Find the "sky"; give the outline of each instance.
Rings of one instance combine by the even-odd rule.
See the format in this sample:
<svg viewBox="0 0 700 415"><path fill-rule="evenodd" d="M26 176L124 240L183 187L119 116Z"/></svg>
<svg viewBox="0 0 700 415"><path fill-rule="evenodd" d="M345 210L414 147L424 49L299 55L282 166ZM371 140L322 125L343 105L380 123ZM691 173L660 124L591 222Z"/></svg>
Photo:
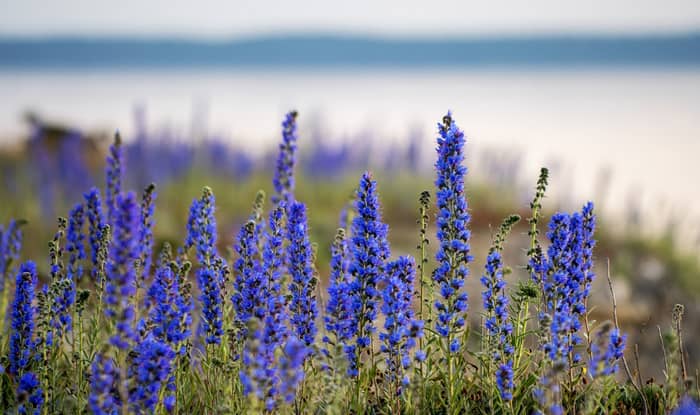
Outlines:
<svg viewBox="0 0 700 415"><path fill-rule="evenodd" d="M100 36L116 35L135 36L171 36L217 38L233 38L275 33L324 32L374 34L385 36L446 36L465 35L563 33L572 32L637 33L680 32L700 29L700 0L493 0L488 1L404 0L399 1L369 0L334 1L330 0L223 0L129 0L107 1L83 0L0 0L0 36L44 36L67 35Z"/></svg>

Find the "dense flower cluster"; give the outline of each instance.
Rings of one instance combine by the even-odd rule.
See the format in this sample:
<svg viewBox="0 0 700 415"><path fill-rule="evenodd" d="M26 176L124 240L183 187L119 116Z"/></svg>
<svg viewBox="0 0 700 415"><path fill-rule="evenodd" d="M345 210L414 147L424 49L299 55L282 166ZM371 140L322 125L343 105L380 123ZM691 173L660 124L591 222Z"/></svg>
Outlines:
<svg viewBox="0 0 700 415"><path fill-rule="evenodd" d="M130 368L130 377L134 383L129 394L129 402L132 409L135 413L154 413L156 406L159 401L159 396L170 376L174 354L173 350L166 344L150 337L138 344L134 351L136 355Z"/></svg>
<svg viewBox="0 0 700 415"><path fill-rule="evenodd" d="M284 253L283 245L285 230L283 223L285 208L284 204L280 204L277 208L272 211L269 218L269 226L263 250L263 267L267 284L264 288L266 300L266 307L263 321L264 325L264 344L273 355L274 350L288 336L286 323L289 318L285 305L286 301L284 296L282 284L282 272Z"/></svg>
<svg viewBox="0 0 700 415"><path fill-rule="evenodd" d="M294 167L296 163L297 137L297 123L296 119L298 115L296 111L290 111L286 115L282 125L282 141L279 146L279 151L273 178L273 185L276 193L272 198L273 204L279 204L282 200L289 204L294 200L293 194L295 185L294 174Z"/></svg>
<svg viewBox="0 0 700 415"><path fill-rule="evenodd" d="M200 324L200 328L205 337L205 343L210 344L220 344L223 333L223 313L224 277L225 270L222 261L219 257L216 245L217 241L216 219L214 214L215 208L215 198L212 191L209 187L204 187L201 198L193 201L190 210L190 215L188 221L188 232L185 242L185 249L195 248L197 258L201 267L197 272L197 281L200 291L200 299L202 306Z"/></svg>
<svg viewBox="0 0 700 415"><path fill-rule="evenodd" d="M383 412L426 412L457 409L476 389L489 412L530 411L533 404L553 415L566 412L585 397L574 383L589 374L590 389L607 386L597 378L615 374L627 337L611 325L603 326L592 341L580 333L593 277L595 215L590 202L580 212L555 214L550 221L546 254L537 241L537 217L547 178L544 170L533 207L528 270L540 291L529 281L512 290L506 286L503 243L519 216L509 215L496 235L481 278L484 322L481 352L473 353L485 367L475 366L460 342L468 338L466 287L470 257L469 213L465 196L464 135L447 113L439 127L437 173L437 262L431 282L425 282L428 208L427 191L421 195L420 225L421 285L415 288L416 262L408 255L391 260L387 225L383 223L376 183L369 172L362 174L352 208L345 207L331 251L328 293L322 328L318 328L316 250L311 246L306 206L293 198L296 143L296 112L286 115L275 180L275 204L265 221L264 192L259 191L250 218L240 229L235 242L231 304L224 303L229 282L229 263L218 253L214 195L208 186L191 205L185 242L176 252L167 241L152 267L155 187L146 187L140 206L134 193L121 192L122 156L119 137L109 151L105 198L108 221L103 217L99 189L92 188L60 224L49 246L49 281L35 297L38 273L32 261L20 266L11 309L8 367L0 400L20 414L70 410L99 414L221 411L274 413L287 411L304 412ZM0 271L5 275L18 256L21 239L18 221L0 229ZM87 263L97 286L95 297L77 288ZM534 352L524 346L535 331L547 358L533 367ZM528 304L540 295L540 330L530 331ZM197 301L192 301L190 252L194 251L194 275L199 286ZM592 358L586 363L575 352L583 349L585 339ZM73 323L82 331L59 344ZM191 328L194 305L200 313L196 334ZM84 321L86 305L101 312ZM481 384L464 381L472 369ZM74 382L57 379L64 373L77 375ZM81 364L87 355L93 358L90 369ZM436 407L409 406L427 400ZM86 238L90 245L91 261L86 261ZM6 399L5 390L13 390L16 400ZM315 378L301 387L307 372ZM315 342L319 330L323 336L321 346ZM424 330L424 320L436 329ZM413 301L419 291L420 308ZM240 383L231 380L237 370ZM146 281L151 284L141 299ZM516 386L516 378L528 380ZM88 222L88 237L82 232Z"/></svg>
<svg viewBox="0 0 700 415"><path fill-rule="evenodd" d="M85 236L83 232L83 228L85 220L85 212L83 203L78 203L71 211L69 215L68 226L66 236L66 250L69 256L67 267L67 278L75 282L79 282L82 278L83 272L83 267L81 261L86 260L85 243L84 245Z"/></svg>
<svg viewBox="0 0 700 415"><path fill-rule="evenodd" d="M592 357L589 363L589 372L592 377L605 376L616 373L618 369L617 362L623 357L626 340L626 335L621 334L618 328L611 328L607 324L597 335L595 340L591 345L591 351Z"/></svg>
<svg viewBox="0 0 700 415"><path fill-rule="evenodd" d="M86 203L85 208L88 220L88 238L90 246L91 255L92 275L93 281L97 281L97 274L100 268L99 259L100 244L102 239L102 234L105 224L105 219L102 210L102 203L100 195L100 190L97 188L93 188L83 195Z"/></svg>
<svg viewBox="0 0 700 415"><path fill-rule="evenodd" d="M190 209L190 215L188 221L188 232L185 244L185 248L195 247L197 258L200 263L203 267L212 267L218 254L216 247L217 240L216 219L214 214L215 206L215 200L213 192L209 187L204 187L200 200L194 200Z"/></svg>
<svg viewBox="0 0 700 415"><path fill-rule="evenodd" d="M245 337L248 323L254 316L262 319L265 313L266 301L264 290L263 274L258 256L258 239L255 221L248 221L239 231L235 248L238 258L233 265L234 279L234 292L231 299L234 307L236 320L242 337Z"/></svg>
<svg viewBox="0 0 700 415"><path fill-rule="evenodd" d="M485 273L480 279L485 288L482 294L484 308L486 315L485 326L487 335L489 336L493 359L497 366L497 384L502 397L505 401L512 399L513 379L512 369L513 365L512 356L514 350L509 337L512 333L513 327L508 317L508 298L505 292L505 282L503 278L503 264L501 253L498 249L492 249L486 260Z"/></svg>
<svg viewBox="0 0 700 415"><path fill-rule="evenodd" d="M463 166L465 137L463 133L453 121L449 112L438 127L440 133L437 150L438 158L436 164L437 178L435 184L437 188L437 237L440 243L435 257L439 264L433 275L433 279L438 286L441 299L436 299L435 304L438 314L435 328L438 333L449 341L449 350L455 354L460 348L459 340L454 337L455 332L464 327L467 308L467 295L463 289L468 273L467 265L472 259L469 242L470 234L468 227L470 220L463 181L468 169Z"/></svg>
<svg viewBox="0 0 700 415"><path fill-rule="evenodd" d="M316 282L312 266L312 251L308 234L308 225L305 204L298 202L293 202L289 209L289 215L287 227L287 232L289 243L287 255L289 260L289 272L291 276L289 287L291 298L289 305L290 321L296 336L310 347L314 342L317 330L315 321L318 313L315 294Z"/></svg>
<svg viewBox="0 0 700 415"><path fill-rule="evenodd" d="M105 196L105 203L107 207L107 217L109 225L114 226L116 219L116 213L118 201L117 200L118 196L122 191L123 154L120 135L117 132L114 143L110 147L105 170L106 181Z"/></svg>
<svg viewBox="0 0 700 415"><path fill-rule="evenodd" d="M21 222L10 220L6 228L0 223L0 292L4 292L5 282L6 278L10 275L11 271L10 267L12 263L18 260L22 241Z"/></svg>
<svg viewBox="0 0 700 415"><path fill-rule="evenodd" d="M157 340L169 344L175 351L184 352L184 350L178 350L178 346L190 336L191 316L191 306L183 297L178 280L169 264L163 264L157 270L153 282L148 291L148 296L152 305L149 315L149 324L152 334Z"/></svg>
<svg viewBox="0 0 700 415"><path fill-rule="evenodd" d="M34 315L35 312L33 304L37 280L36 266L33 262L29 261L22 264L16 279L16 290L14 299L11 310L11 315L12 333L10 337L9 356L9 373L13 375L19 375L23 373L30 362L34 345L34 330L35 326Z"/></svg>
<svg viewBox="0 0 700 415"><path fill-rule="evenodd" d="M154 184L151 184L144 189L141 203L139 237L139 245L141 250L139 259L141 273L139 276L141 280L145 280L150 275L152 259L153 241L154 214L156 193Z"/></svg>
<svg viewBox="0 0 700 415"><path fill-rule="evenodd" d="M581 321L586 315L586 301L590 291L590 285L594 277L592 270L592 251L594 244L593 235L595 224L595 216L593 212L593 205L589 202L583 208L582 212L574 212L573 214L557 213L550 220L548 236L551 242L547 252L547 257L542 262L542 279L537 281L542 286L545 303L545 309L542 316L551 320L551 325L548 343L544 345L545 351L553 362L562 361L567 364L579 363L582 357L574 351L575 347L583 343L583 339L578 333L581 328Z"/></svg>
<svg viewBox="0 0 700 415"><path fill-rule="evenodd" d="M488 344L491 354L490 358L496 365L496 383L503 400L508 401L512 400L513 382L513 359L514 349L511 337L513 326L509 318L509 301L505 291L506 285L504 278L504 265L502 257L503 243L513 226L519 221L520 217L516 215L511 215L505 219L495 237L486 260L485 272L480 280L485 289L482 293L482 297L485 316L485 326Z"/></svg>
<svg viewBox="0 0 700 415"><path fill-rule="evenodd" d="M414 288L415 268L415 260L411 257L401 256L396 261L388 263L385 272L381 311L385 318L384 329L379 335L379 339L382 343L380 349L385 355L388 378L393 381L401 380L404 384L408 383L408 377L404 375L411 365L411 351L416 345L416 339L423 336L423 321L415 319L412 304ZM401 394L401 388L396 393Z"/></svg>
<svg viewBox="0 0 700 415"><path fill-rule="evenodd" d="M108 306L105 314L115 322L116 331L110 340L113 345L121 349L127 349L130 342L136 337L133 328L134 308L131 298L136 292L135 283L135 262L139 256L138 236L139 222L138 206L134 192L119 194L116 199L116 208L114 220L113 238L109 251L109 260L107 273L106 296L105 301Z"/></svg>
<svg viewBox="0 0 700 415"><path fill-rule="evenodd" d="M207 344L220 344L223 333L223 323L222 284L219 270L212 268L200 268L197 273L197 281L200 288L200 301L202 305L201 318L200 322L202 332L206 335L205 340Z"/></svg>
<svg viewBox="0 0 700 415"><path fill-rule="evenodd" d="M356 327L352 325L353 309L347 259L348 255L348 250L347 241L344 228L339 228L331 248L331 255L330 266L331 270L328 291L328 301L326 305L326 312L324 317L325 329L328 334L323 337L323 342L333 345L340 345L344 346L346 342L352 338L355 333ZM332 334L333 338L329 337Z"/></svg>
<svg viewBox="0 0 700 415"><path fill-rule="evenodd" d="M18 414L23 415L39 415L41 412L42 406L44 402L43 391L38 377L33 372L26 372L21 376L17 390Z"/></svg>
<svg viewBox="0 0 700 415"><path fill-rule="evenodd" d="M390 255L390 250L387 238L388 226L382 222L380 209L375 182L367 171L362 177L356 194L355 207L357 214L352 223L352 235L350 247L351 259L349 270L351 277L350 289L352 296L352 306L353 312L352 325L356 338L356 344L347 348L350 365L349 371L353 375L357 375L359 353L370 345L370 339L375 330L374 322L377 315L377 304L380 297L378 286L386 267L386 262Z"/></svg>
<svg viewBox="0 0 700 415"><path fill-rule="evenodd" d="M92 363L91 370L90 393L88 403L91 412L96 415L116 415L120 413L121 403L121 397L118 388L121 382L120 375L120 371L114 360L102 354L98 354Z"/></svg>
<svg viewBox="0 0 700 415"><path fill-rule="evenodd" d="M260 296L264 297L265 306L262 319L254 318L252 330L249 330L243 353L244 368L239 372L246 396L252 392L259 400L263 401L267 410L272 410L278 404L280 379L278 371L278 362L276 356L288 334L286 323L288 319L282 287L283 244L285 232L283 224L285 206L283 201L279 206L272 211L269 218L269 230L264 244L263 255L263 264L265 285L260 286Z"/></svg>

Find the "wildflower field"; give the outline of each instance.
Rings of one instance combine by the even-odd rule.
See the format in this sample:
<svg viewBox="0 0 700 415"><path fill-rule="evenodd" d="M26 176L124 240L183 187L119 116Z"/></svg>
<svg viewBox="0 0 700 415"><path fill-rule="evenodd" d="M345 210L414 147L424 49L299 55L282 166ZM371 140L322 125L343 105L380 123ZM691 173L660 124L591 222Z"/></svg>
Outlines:
<svg viewBox="0 0 700 415"><path fill-rule="evenodd" d="M531 179L535 197L515 214L505 214L488 238L490 246L476 268L472 244L470 207L466 195L465 136L449 112L438 124L432 186L416 181L400 203L411 203L413 231L400 237L414 255L393 255L381 192L395 185L394 180L380 181L370 171L353 178L354 192L347 203L332 214L337 230L331 245L314 243L309 225L315 213L296 189L298 162L297 112L285 115L269 196L253 187L270 184L248 179L248 199L231 202L245 211L231 212L217 209L215 194L227 199L226 183L197 183L201 192L191 203L187 220L174 225L186 232L185 240L155 240L155 223L177 221L174 215L159 216L157 177L170 177L185 153L162 155L173 162L149 173L156 182L136 191L127 190L124 146L118 135L108 151L103 188L77 185L88 175L70 163L71 188L63 190L73 207L55 223L47 249L22 243L41 226L15 217L0 226L1 341L0 346L0 407L3 413L36 414L70 413L280 414L699 414L698 369L690 366L683 323L684 305L673 308L671 329L659 341L665 378L651 382L640 375L638 350L621 327L610 275L595 275L597 218L593 202L582 202L579 211L546 214L547 168ZM611 313L604 319L591 319L592 283L602 279L611 290ZM520 222L527 230L527 247L519 263L508 263L504 254L512 229ZM233 175L242 175L250 162L239 155L228 157L219 149ZM223 238L217 220L235 215L246 218ZM53 209L46 185L30 210ZM478 290L467 290L468 280L479 280ZM178 199L193 197L181 190ZM222 247L221 239L235 241Z"/></svg>

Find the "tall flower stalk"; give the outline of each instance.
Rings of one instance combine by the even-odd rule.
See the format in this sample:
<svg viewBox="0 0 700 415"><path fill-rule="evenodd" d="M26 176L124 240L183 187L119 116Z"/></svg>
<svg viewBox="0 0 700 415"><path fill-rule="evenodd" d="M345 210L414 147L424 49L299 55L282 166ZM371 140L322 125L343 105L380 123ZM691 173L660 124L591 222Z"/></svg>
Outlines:
<svg viewBox="0 0 700 415"><path fill-rule="evenodd" d="M269 218L267 237L264 242L262 270L264 274L264 285L260 287L261 295L264 299L265 307L262 319L253 318L249 324L247 336L243 351L243 366L240 372L240 378L247 396L254 396L254 400L261 402L266 411L272 411L279 406L282 401L280 390L282 380L280 376L278 356L288 335L286 323L288 319L284 296L282 292L282 271L284 252L283 240L285 235L284 218L285 206L283 202L272 211Z"/></svg>
<svg viewBox="0 0 700 415"><path fill-rule="evenodd" d="M383 223L377 194L376 183L369 172L365 172L361 179L356 193L355 208L357 214L352 223L352 236L350 245L351 261L349 268L351 279L350 287L352 298L352 307L353 311L352 328L355 339L355 344L347 348L350 358L349 371L351 376L360 376L362 355L366 351L372 352L371 339L376 329L375 325L380 297L378 286L385 270L387 260L390 256L390 250L387 238L388 226ZM359 394L361 379L358 379L357 385Z"/></svg>
<svg viewBox="0 0 700 415"><path fill-rule="evenodd" d="M147 279L150 274L152 261L154 240L153 239L153 228L155 223L154 218L155 200L157 195L154 184L150 184L144 189L141 201L140 215L139 244L141 250L139 258L140 273L139 278L140 286Z"/></svg>
<svg viewBox="0 0 700 415"><path fill-rule="evenodd" d="M289 259L289 270L291 277L289 288L291 299L289 304L290 320L292 328L296 336L308 346L311 346L314 342L317 329L315 321L318 314L316 300L316 279L314 275L312 258L313 254L309 240L306 210L304 203L294 201L289 208L289 215L287 229L289 243L287 255Z"/></svg>
<svg viewBox="0 0 700 415"><path fill-rule="evenodd" d="M200 199L193 201L190 211L190 216L188 220L188 232L185 244L186 249L194 247L200 267L197 273L197 281L200 291L200 301L202 305L200 320L200 327L206 345L221 344L221 339L223 332L224 269L220 266L222 262L219 257L217 247L217 228L215 214L215 197L210 187L204 187Z"/></svg>
<svg viewBox="0 0 700 415"><path fill-rule="evenodd" d="M468 227L470 219L463 181L468 169L463 165L465 137L448 112L443 118L443 123L438 125L439 134L437 151L438 157L436 164L437 178L435 182L437 189L436 198L438 211L436 223L439 246L436 254L437 268L432 275L441 296L434 301L437 314L435 329L441 338L441 346L446 358L447 373L446 380L448 405L452 405L455 393L454 385L455 367L455 357L461 350L460 338L465 325L468 301L464 286L468 273L468 263L472 261L469 242L470 234Z"/></svg>
<svg viewBox="0 0 700 415"><path fill-rule="evenodd" d="M331 257L330 266L331 270L328 291L328 299L325 312L324 323L327 334L323 337L323 342L334 348L344 351L352 337L354 333L352 322L353 315L351 289L347 264L348 246L345 229L339 227L331 247ZM326 350L326 354L330 354L330 350Z"/></svg>
<svg viewBox="0 0 700 415"><path fill-rule="evenodd" d="M21 376L29 367L34 347L35 311L33 303L35 299L35 292L37 281L36 265L32 262L28 261L21 265L16 279L14 300L12 304L11 315L11 322L12 332L10 336L9 355L9 365L8 370L10 374L17 376Z"/></svg>
<svg viewBox="0 0 700 415"><path fill-rule="evenodd" d="M399 397L402 393L404 387L410 385L408 373L413 357L411 353L416 345L416 340L423 335L423 321L415 318L412 306L414 289L415 269L415 262L412 257L402 256L393 262L389 262L385 272L381 311L385 318L383 329L378 336L381 343L380 349L385 358L387 368L386 375L388 381L393 387L391 399L394 405L392 412L401 413Z"/></svg>
<svg viewBox="0 0 700 415"><path fill-rule="evenodd" d="M273 179L273 185L276 193L272 196L272 201L275 206L284 201L289 207L294 199L294 190L295 186L294 169L296 162L297 140L297 117L298 113L295 111L291 111L286 114L282 124L282 141L279 146L279 151Z"/></svg>
<svg viewBox="0 0 700 415"><path fill-rule="evenodd" d="M107 164L105 171L106 181L105 198L105 202L107 209L107 220L110 225L114 226L116 219L117 199L122 190L123 160L123 154L121 137L118 131L115 135L114 143L110 146L108 155L106 159Z"/></svg>
<svg viewBox="0 0 700 415"><path fill-rule="evenodd" d="M7 282L12 274L13 264L18 261L22 242L22 234L21 227L25 221L10 220L6 228L0 224L0 290L1 294L0 305L0 325L1 333L5 333L5 326L7 318L7 308L11 287L7 286Z"/></svg>
<svg viewBox="0 0 700 415"><path fill-rule="evenodd" d="M509 301L505 290L506 284L504 278L504 266L502 256L503 244L507 235L520 218L516 215L507 217L501 225L487 256L484 274L480 280L485 289L482 293L483 304L486 316L485 323L485 329L487 337L487 343L491 356L485 356L489 376L492 361L496 366L496 382L502 401L509 402L513 397L513 358L514 350L512 338L513 326L509 318Z"/></svg>
<svg viewBox="0 0 700 415"><path fill-rule="evenodd" d="M93 280L98 286L102 284L98 281L101 268L104 269L104 264L100 259L101 242L103 238L103 230L106 224L102 209L102 203L99 188L92 188L90 191L84 194L85 205L85 209L88 221L88 238L91 256L90 257L92 270L91 271L91 276Z"/></svg>
<svg viewBox="0 0 700 415"><path fill-rule="evenodd" d="M138 259L140 251L138 244L138 235L139 223L138 204L134 192L119 194L116 199L116 209L115 213L112 244L110 244L105 298L106 306L106 316L113 322L115 330L110 338L110 344L121 350L127 350L135 337L133 322L135 317L134 308L131 297L135 295L135 280L136 276L135 263Z"/></svg>

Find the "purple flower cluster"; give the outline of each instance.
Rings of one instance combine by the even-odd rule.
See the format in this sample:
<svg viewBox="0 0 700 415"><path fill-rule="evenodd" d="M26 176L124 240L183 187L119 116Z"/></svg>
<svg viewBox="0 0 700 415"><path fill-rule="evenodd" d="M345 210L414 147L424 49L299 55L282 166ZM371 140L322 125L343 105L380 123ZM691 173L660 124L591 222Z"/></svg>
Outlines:
<svg viewBox="0 0 700 415"><path fill-rule="evenodd" d="M184 349L177 349L190 335L191 318L191 304L185 301L181 292L178 279L168 264L163 264L157 271L153 282L148 291L148 297L153 305L149 313L149 325L151 329L151 333L157 340L167 344L175 351L184 352Z"/></svg>
<svg viewBox="0 0 700 415"><path fill-rule="evenodd" d="M21 221L11 220L5 228L0 223L0 292L4 292L5 280L11 272L11 267L12 263L18 260L22 242Z"/></svg>
<svg viewBox="0 0 700 415"><path fill-rule="evenodd" d="M138 236L139 222L138 206L134 192L119 194L116 199L116 207L114 219L113 238L110 246L107 273L106 296L105 301L107 305L106 314L116 324L116 331L110 340L111 344L120 349L127 349L130 343L135 337L133 322L135 313L131 298L136 292L135 283L136 273L134 265L139 256Z"/></svg>
<svg viewBox="0 0 700 415"><path fill-rule="evenodd" d="M348 246L344 228L339 228L331 248L331 255L330 266L331 270L328 291L328 301L326 307L326 312L324 318L325 328L328 334L323 337L323 341L328 344L345 346L354 334L356 327L352 326L353 311L353 307L348 269ZM327 335L333 335L332 339Z"/></svg>
<svg viewBox="0 0 700 415"><path fill-rule="evenodd" d="M617 372L618 368L617 362L624 356L624 351L626 343L626 335L620 333L619 328L613 328L610 330L601 330L597 335L596 341L591 344L592 359L589 363L589 372L592 377L612 375Z"/></svg>
<svg viewBox="0 0 700 415"><path fill-rule="evenodd" d="M84 245L85 236L83 233L83 228L85 220L85 208L82 203L78 203L70 212L66 237L66 250L69 255L67 269L67 277L74 282L78 282L82 279L83 271L82 261L86 259L85 244Z"/></svg>
<svg viewBox="0 0 700 415"><path fill-rule="evenodd" d="M264 274L261 269L262 266L258 258L258 235L256 231L256 222L249 221L240 229L234 249L238 255L233 267L234 275L234 292L231 299L234 307L236 322L240 330L241 336L245 337L248 324L253 317L263 318L266 306L266 300L264 290L265 283L263 279Z"/></svg>
<svg viewBox="0 0 700 415"><path fill-rule="evenodd" d="M268 351L274 355L274 351L288 335L286 323L288 319L285 296L282 291L282 272L284 253L283 243L285 230L283 224L285 205L281 204L272 211L269 218L269 228L263 250L263 267L267 284L263 287L266 300L266 307L263 322L263 332L264 338L263 342Z"/></svg>
<svg viewBox="0 0 700 415"><path fill-rule="evenodd" d="M415 319L412 307L415 272L415 260L411 257L403 256L394 261L387 264L384 280L384 288L382 292L382 301L381 311L385 318L384 329L379 335L379 339L382 343L380 349L386 356L387 374L390 380L401 380L403 385L408 383L408 377L404 375L411 364L411 351L416 345L416 339L423 336L423 321ZM401 393L400 388L397 393Z"/></svg>
<svg viewBox="0 0 700 415"><path fill-rule="evenodd" d="M438 159L435 166L437 173L435 184L437 188L437 237L440 243L435 257L439 264L433 275L433 279L438 286L441 299L434 301L438 314L436 324L436 331L450 342L449 349L453 354L460 350L459 340L454 337L455 333L464 327L467 308L467 295L463 289L468 273L467 265L472 259L469 242L470 234L468 227L470 219L464 188L464 180L467 170L463 165L465 136L448 113L443 119L443 124L438 125L440 135L437 149Z"/></svg>
<svg viewBox="0 0 700 415"><path fill-rule="evenodd" d="M172 370L172 364L175 354L167 344L150 337L136 345L134 358L129 373L134 384L129 393L129 402L133 413L154 413L161 391L165 388Z"/></svg>
<svg viewBox="0 0 700 415"><path fill-rule="evenodd" d="M200 288L201 293L199 298L202 306L200 323L202 332L205 334L205 342L208 344L220 344L223 333L223 305L222 301L223 291L223 284L220 271L215 268L201 268L197 273L197 282Z"/></svg>
<svg viewBox="0 0 700 415"><path fill-rule="evenodd" d="M117 199L122 190L123 153L121 143L121 138L118 131L115 136L115 141L110 147L105 170L106 181L105 200L107 208L107 213L108 223L113 227L116 221Z"/></svg>
<svg viewBox="0 0 700 415"><path fill-rule="evenodd" d="M377 315L377 305L380 295L377 287L384 274L387 260L390 256L390 250L387 238L388 226L382 222L380 209L375 182L367 171L362 177L356 194L355 207L357 214L352 223L352 235L350 249L352 259L349 268L349 272L351 276L350 288L353 314L352 323L352 330L356 340L355 345L347 348L350 364L349 373L354 376L358 375L359 356L362 350L370 346L371 335L375 330L374 322Z"/></svg>
<svg viewBox="0 0 700 415"><path fill-rule="evenodd" d="M291 111L286 114L282 124L282 141L279 146L279 152L274 173L273 184L276 193L272 198L273 203L276 205L283 201L290 205L294 198L293 194L295 185L294 174L294 167L296 163L297 138L297 123L296 119L298 115L296 111Z"/></svg>
<svg viewBox="0 0 700 415"><path fill-rule="evenodd" d="M99 188L93 188L83 195L86 203L85 208L88 220L88 238L90 246L91 255L92 275L93 281L97 281L98 274L100 266L99 259L100 242L102 238L105 224L105 219L102 210L102 205Z"/></svg>
<svg viewBox="0 0 700 415"><path fill-rule="evenodd" d="M303 341L307 346L311 346L314 342L317 329L315 322L318 313L315 293L316 281L312 266L313 255L309 239L305 204L294 201L288 210L289 214L287 228L287 237L289 241L287 256L289 260L289 272L291 276L289 287L291 298L289 306L290 320L292 327L299 339Z"/></svg>
<svg viewBox="0 0 700 415"><path fill-rule="evenodd" d="M590 284L594 277L592 270L592 251L594 244L593 234L595 223L595 217L593 213L593 205L589 202L584 207L581 213L577 212L572 214L560 213L553 215L549 225L549 231L547 235L551 242L547 252L547 258L543 258L541 267L542 273L534 276L541 276L535 281L542 285L545 304L544 313L548 314L551 321L549 342L543 346L550 359L555 362L560 361L566 364L577 363L581 360L580 354L573 352L576 346L582 344L583 340L578 333L581 328L581 319L586 315L586 301L590 291Z"/></svg>
<svg viewBox="0 0 700 415"><path fill-rule="evenodd" d="M139 245L141 249L139 258L140 262L141 271L140 280L145 280L150 274L152 259L153 241L154 213L156 193L154 184L151 184L144 189L141 204L140 214Z"/></svg>
<svg viewBox="0 0 700 415"><path fill-rule="evenodd" d="M188 221L188 232L185 243L185 249L195 248L197 258L201 267L197 272L197 281L200 291L200 301L202 305L200 327L205 336L205 343L210 344L220 344L223 333L223 312L224 274L223 261L219 258L216 245L217 241L217 232L215 214L215 200L212 190L208 187L204 187L200 200L194 200L190 209L190 215Z"/></svg>
<svg viewBox="0 0 700 415"><path fill-rule="evenodd" d="M34 345L34 330L35 326L34 315L35 312L33 304L37 280L36 266L33 262L27 261L21 265L19 272L16 279L16 290L14 300L12 304L11 315L12 335L11 333L9 348L9 373L13 375L22 375L29 365Z"/></svg>
<svg viewBox="0 0 700 415"><path fill-rule="evenodd" d="M88 403L91 412L96 415L119 415L121 406L121 399L118 387L121 383L120 374L120 370L114 360L102 354L97 354L94 359L91 366L90 393Z"/></svg>
<svg viewBox="0 0 700 415"><path fill-rule="evenodd" d="M514 352L510 337L514 328L508 318L508 298L505 292L505 282L503 278L503 264L500 249L492 249L487 258L485 268L485 274L481 277L481 281L485 288L482 294L484 308L486 315L485 326L487 335L491 341L489 347L492 351L491 357L497 366L496 375L497 386L502 398L506 401L512 400L513 380L513 363L512 356Z"/></svg>
<svg viewBox="0 0 700 415"><path fill-rule="evenodd" d="M216 219L214 214L215 208L215 198L211 188L204 186L200 200L195 199L192 204L190 210L190 215L188 221L188 231L185 243L185 249L195 246L197 258L202 267L212 267L218 255L216 246L217 240L217 230Z"/></svg>
<svg viewBox="0 0 700 415"><path fill-rule="evenodd" d="M42 406L44 402L43 391L38 377L33 372L26 372L21 376L17 390L17 413L23 415L37 415L41 414Z"/></svg>

